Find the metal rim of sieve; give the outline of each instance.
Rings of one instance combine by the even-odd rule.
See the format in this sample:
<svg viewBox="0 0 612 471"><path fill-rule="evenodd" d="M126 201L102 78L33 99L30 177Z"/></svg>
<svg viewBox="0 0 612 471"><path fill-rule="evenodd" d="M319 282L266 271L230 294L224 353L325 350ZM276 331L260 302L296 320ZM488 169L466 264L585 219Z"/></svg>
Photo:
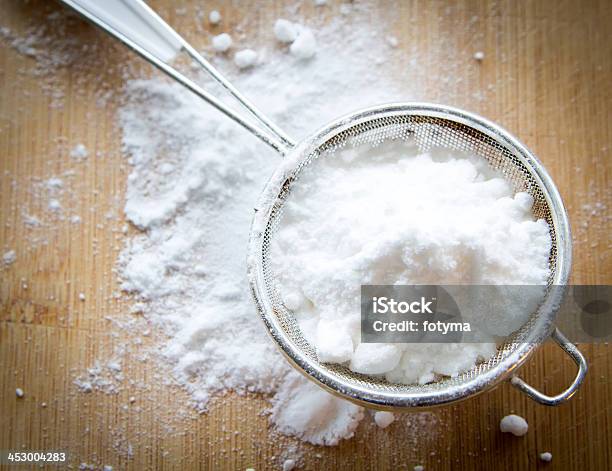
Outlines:
<svg viewBox="0 0 612 471"><path fill-rule="evenodd" d="M424 385L405 385L391 384L382 379L353 373L344 366L320 363L289 313L274 297L276 287L271 285L267 253L285 199L302 169L327 150L342 147L349 138L358 136L362 126L372 131L406 120L405 132L410 133L410 125L429 124L442 125L440 130L426 128L420 132L445 132L444 126L456 133L465 133L466 138L497 148L501 159L509 159L533 186L525 191L537 191L546 206L552 239L550 286L566 286L570 274L572 245L568 217L557 188L540 162L523 144L501 127L477 115L454 108L435 104L421 103L392 103L365 109L343 117L324 127L297 145L273 174L263 191L256 207L249 240L247 268L250 286L255 303L269 333L284 355L296 369L332 393L361 405L382 409L391 409L435 406L466 399L493 387L514 373L543 341L552 335L580 367L579 374L570 388L562 395L552 398L539 393L528 385L521 386L522 380L514 378L513 383L537 401L554 405L572 395L586 373L586 363L580 354L572 355L571 347L566 348L558 336L567 342L553 324L562 295L560 290L550 289L539 309L522 329L521 335L503 345L493 357L462 374L460 378L447 378Z"/></svg>

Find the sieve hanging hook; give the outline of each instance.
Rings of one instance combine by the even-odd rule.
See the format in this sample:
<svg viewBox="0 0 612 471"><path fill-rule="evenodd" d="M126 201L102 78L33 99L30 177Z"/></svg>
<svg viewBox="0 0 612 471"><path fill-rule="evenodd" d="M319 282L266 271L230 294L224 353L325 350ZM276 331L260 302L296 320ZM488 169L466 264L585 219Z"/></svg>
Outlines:
<svg viewBox="0 0 612 471"><path fill-rule="evenodd" d="M513 376L510 380L511 384L535 401L543 405L554 406L561 404L575 394L586 375L588 368L586 360L583 355L556 327L551 336L554 341L566 352L578 367L578 371L575 378L567 389L560 393L554 396L549 396L539 391L517 376Z"/></svg>

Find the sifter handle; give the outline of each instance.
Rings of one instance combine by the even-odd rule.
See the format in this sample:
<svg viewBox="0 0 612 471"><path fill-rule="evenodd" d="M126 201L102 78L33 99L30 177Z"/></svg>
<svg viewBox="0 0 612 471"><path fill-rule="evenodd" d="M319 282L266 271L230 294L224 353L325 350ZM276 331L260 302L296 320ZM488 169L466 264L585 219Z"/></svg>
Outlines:
<svg viewBox="0 0 612 471"><path fill-rule="evenodd" d="M108 33L121 41L172 78L181 84L283 155L287 153L295 144L288 136L252 104L221 74L142 0L60 0L65 4ZM171 66L169 62L181 51L185 51L220 84L243 105L262 126L253 125L222 102Z"/></svg>
<svg viewBox="0 0 612 471"><path fill-rule="evenodd" d="M539 391L527 383L517 376L513 376L510 382L514 386L520 390L532 399L542 404L550 406L555 406L564 402L574 395L582 383L585 377L588 368L586 360L582 353L556 328L555 328L551 336L555 341L572 359L578 367L578 372L572 383L566 390L559 394L554 396L549 396Z"/></svg>
<svg viewBox="0 0 612 471"><path fill-rule="evenodd" d="M61 0L66 4L93 21L98 24L103 23L113 30L119 32L128 39L154 55L164 62L171 60L181 51L184 40L171 28L149 7L144 2L131 0Z"/></svg>

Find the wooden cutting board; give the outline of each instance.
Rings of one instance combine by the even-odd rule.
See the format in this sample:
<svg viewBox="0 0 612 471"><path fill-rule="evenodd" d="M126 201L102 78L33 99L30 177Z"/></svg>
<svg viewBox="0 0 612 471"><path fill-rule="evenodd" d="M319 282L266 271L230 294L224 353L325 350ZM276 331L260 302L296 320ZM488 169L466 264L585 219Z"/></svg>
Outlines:
<svg viewBox="0 0 612 471"><path fill-rule="evenodd" d="M76 22L67 32L95 47L76 55L79 64L37 60L27 55L27 45L13 41L27 30L33 32L47 24L46 16L62 8L53 2L0 0L0 26L5 27L0 47L0 251L16 250L16 262L0 269L0 378L0 450L66 450L74 470L82 463L125 469L278 469L285 456L296 456L293 440L271 434L262 411L268 403L262 397L228 395L216 401L207 414L198 414L186 406L187 394L155 377L155 365L135 359L122 366L125 377L155 385L145 389L125 387L113 394L76 392L73 378L128 340L111 334L111 320L129 309L130 301L121 296L113 266L126 238L122 208L129 167L120 151L115 99L105 99L105 90L120 90L124 70L141 68L153 74L142 61L85 23ZM407 98L451 104L475 111L501 124L523 140L546 165L568 206L575 239L573 282L609 285L612 281L610 238L612 105L612 2L606 1L531 0L522 2L466 0L371 2L372 21L384 24L399 41L399 59L384 67L408 84L415 73L426 76L423 87ZM302 469L410 469L419 463L427 469L610 469L612 465L612 354L609 345L583 345L591 369L585 384L570 402L554 409L537 405L507 384L463 403L418 414L402 414L390 428L381 431L366 417L353 438L333 448L301 446ZM241 28L251 44L271 40L271 25L278 16L325 22L338 15L339 2L316 8L313 1L184 2L150 1L170 23L198 46L209 44L210 34ZM556 346L547 344L521 369L521 376L551 394L567 386L574 375L574 365ZM48 200L41 188L41 180L60 174L72 185L61 201L81 223L46 221ZM519 439L498 433L499 419L512 411L527 418L531 431ZM195 14L198 8L207 13L214 7L222 12L223 24L215 29ZM67 155L76 143L84 143L91 156L80 162ZM540 463L538 455L548 450L554 455L551 464ZM42 215L41 226L27 225L27 215ZM479 64L471 56L481 50L486 58ZM40 47L43 52L58 45L52 41ZM16 387L24 389L24 398L16 398Z"/></svg>

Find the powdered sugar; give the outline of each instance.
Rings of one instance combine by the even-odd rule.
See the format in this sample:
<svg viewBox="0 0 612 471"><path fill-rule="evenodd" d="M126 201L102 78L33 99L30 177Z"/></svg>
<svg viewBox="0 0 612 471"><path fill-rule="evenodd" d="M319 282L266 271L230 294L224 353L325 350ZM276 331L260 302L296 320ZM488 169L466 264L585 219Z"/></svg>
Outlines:
<svg viewBox="0 0 612 471"><path fill-rule="evenodd" d="M316 54L317 48L317 43L314 34L311 29L299 24L281 18L276 21L274 25L274 32L276 39L282 43L290 44L290 53L299 59L310 59Z"/></svg>
<svg viewBox="0 0 612 471"><path fill-rule="evenodd" d="M10 265L14 263L17 259L16 252L13 250L9 250L4 253L2 257L2 261L4 265Z"/></svg>
<svg viewBox="0 0 612 471"><path fill-rule="evenodd" d="M528 425L526 421L523 417L516 415L512 414L502 418L500 422L500 431L503 433L510 433L516 436L522 436L526 434L528 430Z"/></svg>
<svg viewBox="0 0 612 471"><path fill-rule="evenodd" d="M51 198L48 202L48 208L50 211L57 212L61 211L62 207L60 202L56 199L55 198Z"/></svg>
<svg viewBox="0 0 612 471"><path fill-rule="evenodd" d="M362 408L333 396L295 372L290 372L273 400L272 418L278 430L286 434L297 436L308 442L321 445L336 445L341 439L351 437L363 415Z"/></svg>
<svg viewBox="0 0 612 471"><path fill-rule="evenodd" d="M250 49L246 49L239 51L235 54L234 58L234 62L237 67L241 69L247 68L252 66L256 63L258 56L254 50Z"/></svg>
<svg viewBox="0 0 612 471"><path fill-rule="evenodd" d="M216 10L212 10L209 14L209 22L213 25L217 25L221 20L221 14Z"/></svg>
<svg viewBox="0 0 612 471"><path fill-rule="evenodd" d="M103 364L101 361L97 360L92 367L88 368L86 373L74 379L74 383L83 393L90 393L94 391L102 391L108 394L117 394L119 390L118 385L124 378L119 360L115 358Z"/></svg>
<svg viewBox="0 0 612 471"><path fill-rule="evenodd" d="M281 296L287 297L299 324L306 337L316 348L321 361L345 363L355 372L371 375L384 375L388 381L402 383L433 381L437 375L455 376L494 354L496 337L504 337L521 327L540 302L537 290L515 303L496 304L494 309L484 312L480 304L462 306L462 316L483 334L481 343L443 344L404 344L360 343L360 288L362 284L386 285L435 284L517 284L544 285L548 279L551 242L547 223L543 220L534 221L531 213L532 197L523 191L515 194L511 184L489 167L484 159L455 151L438 149L423 154L413 141L393 140L383 144L351 146L321 156L301 173L284 203L282 218L272 239L270 259L277 276Z"/></svg>
<svg viewBox="0 0 612 471"><path fill-rule="evenodd" d="M126 87L127 102L120 113L124 147L130 158L132 169L128 182L125 210L127 218L143 231L131 239L121 257L122 287L145 301L138 307L147 318L170 336L160 350L165 362L169 363L178 382L190 392L197 408L205 409L212 395L227 390L273 393L280 387L271 416L280 431L315 443L332 444L352 434L362 415L361 408L335 398L296 374L284 379L291 368L278 353L257 316L248 291L245 262L247 241L253 206L265 181L279 162L278 156L219 113L201 103L179 86L160 79L130 81ZM391 99L394 95L393 84L369 89L371 62L356 52L361 48L348 31L346 44L333 42L312 61L293 61L283 52L269 53L259 68L229 77L239 89L293 134L299 136L354 108L357 97L364 106ZM314 395L323 409L293 403L296 394L309 403ZM336 37L339 25L335 24L318 32L322 37ZM232 71L226 62L219 62L219 69ZM347 86L345 76L354 77Z"/></svg>
<svg viewBox="0 0 612 471"><path fill-rule="evenodd" d="M232 39L230 35L226 33L223 33L213 37L212 42L213 48L218 52L223 52L228 51L232 44Z"/></svg>
<svg viewBox="0 0 612 471"><path fill-rule="evenodd" d="M542 452L544 453L540 453L539 457L541 458L539 459L545 462L549 462L552 461L552 454L549 452Z"/></svg>
<svg viewBox="0 0 612 471"><path fill-rule="evenodd" d="M310 59L317 53L317 45L315 37L312 31L307 28L301 28L296 39L290 46L290 50L293 55L300 59Z"/></svg>
<svg viewBox="0 0 612 471"><path fill-rule="evenodd" d="M379 411L375 413L374 418L376 425L381 428L385 428L392 424L395 420L395 417L393 413L385 411Z"/></svg>
<svg viewBox="0 0 612 471"><path fill-rule="evenodd" d="M298 34L298 27L293 23L287 20L283 19L278 19L274 25L274 32L276 37L280 42L287 43L291 43L297 38Z"/></svg>
<svg viewBox="0 0 612 471"><path fill-rule="evenodd" d="M75 159L80 160L84 159L88 157L89 153L86 147L82 144L77 144L70 152L70 156Z"/></svg>

